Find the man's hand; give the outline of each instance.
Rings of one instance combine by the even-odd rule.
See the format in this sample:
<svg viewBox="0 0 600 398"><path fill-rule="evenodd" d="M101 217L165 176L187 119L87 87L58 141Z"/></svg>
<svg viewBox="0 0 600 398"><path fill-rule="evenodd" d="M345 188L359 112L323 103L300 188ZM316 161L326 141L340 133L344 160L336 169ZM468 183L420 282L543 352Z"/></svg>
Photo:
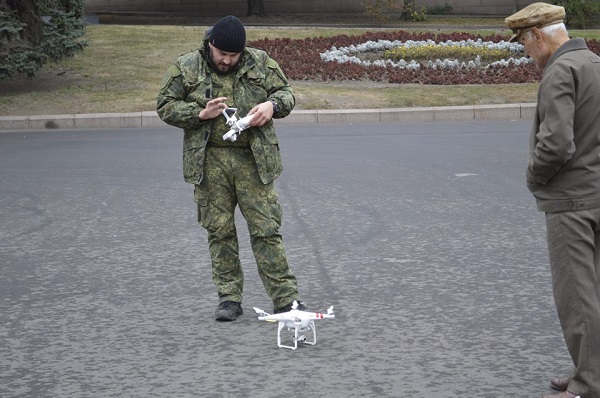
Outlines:
<svg viewBox="0 0 600 398"><path fill-rule="evenodd" d="M199 120L207 120L212 119L221 115L222 111L228 107L225 102L227 99L227 97L218 97L208 102L205 108L200 111L199 116Z"/></svg>
<svg viewBox="0 0 600 398"><path fill-rule="evenodd" d="M250 123L250 126L263 126L272 119L274 112L274 106L271 101L267 101L257 105L249 111L248 115L255 114Z"/></svg>

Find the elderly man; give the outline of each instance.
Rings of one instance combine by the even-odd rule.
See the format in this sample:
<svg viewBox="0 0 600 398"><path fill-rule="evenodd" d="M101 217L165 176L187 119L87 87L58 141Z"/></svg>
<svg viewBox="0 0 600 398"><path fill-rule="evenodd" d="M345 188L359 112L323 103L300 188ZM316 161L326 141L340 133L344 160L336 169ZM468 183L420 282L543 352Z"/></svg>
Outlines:
<svg viewBox="0 0 600 398"><path fill-rule="evenodd" d="M529 157L526 174L528 187L536 199L538 210L545 212L549 255L554 298L567 347L574 364L570 377L550 381L553 387L564 392L546 397L566 398L579 396L587 398L600 398L600 84L600 58L589 50L584 40L579 38L570 39L563 21L566 12L563 7L542 3L534 3L505 19L506 25L515 32L511 39L522 44L526 52L544 72L538 93L538 101L530 139Z"/></svg>

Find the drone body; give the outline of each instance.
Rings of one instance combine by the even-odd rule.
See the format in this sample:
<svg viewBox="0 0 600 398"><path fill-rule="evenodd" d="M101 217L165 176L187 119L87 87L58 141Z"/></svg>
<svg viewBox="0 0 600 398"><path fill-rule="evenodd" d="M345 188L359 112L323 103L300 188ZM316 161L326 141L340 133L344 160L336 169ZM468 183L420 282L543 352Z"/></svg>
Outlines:
<svg viewBox="0 0 600 398"><path fill-rule="evenodd" d="M278 326L277 343L280 348L288 348L293 350L297 349L298 342L311 345L316 345L316 330L314 321L320 319L336 318L335 317L332 305L325 314L305 311L297 310L297 303L295 300L291 310L285 313L273 314L269 314L258 308L254 307L254 310L259 314L258 319L270 322L279 322ZM285 327L288 330L294 330L293 346L281 344L281 332ZM300 332L307 332L312 330L314 338L310 341L303 335L298 336Z"/></svg>
<svg viewBox="0 0 600 398"><path fill-rule="evenodd" d="M222 113L226 120L226 124L231 127L229 131L223 135L223 140L229 140L233 142L236 141L240 133L244 130L250 127L250 122L254 115L248 115L238 120L236 113L238 108L227 108L222 111Z"/></svg>

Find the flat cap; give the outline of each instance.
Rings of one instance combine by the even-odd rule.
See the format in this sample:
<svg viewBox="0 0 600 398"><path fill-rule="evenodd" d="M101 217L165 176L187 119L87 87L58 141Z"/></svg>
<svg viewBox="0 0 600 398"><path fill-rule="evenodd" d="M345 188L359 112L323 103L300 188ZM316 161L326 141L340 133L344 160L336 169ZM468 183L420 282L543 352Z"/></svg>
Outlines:
<svg viewBox="0 0 600 398"><path fill-rule="evenodd" d="M505 19L505 24L513 31L513 35L509 41L511 42L516 41L520 35L534 28L539 28L564 22L565 15L566 15L564 7L540 2L531 4Z"/></svg>

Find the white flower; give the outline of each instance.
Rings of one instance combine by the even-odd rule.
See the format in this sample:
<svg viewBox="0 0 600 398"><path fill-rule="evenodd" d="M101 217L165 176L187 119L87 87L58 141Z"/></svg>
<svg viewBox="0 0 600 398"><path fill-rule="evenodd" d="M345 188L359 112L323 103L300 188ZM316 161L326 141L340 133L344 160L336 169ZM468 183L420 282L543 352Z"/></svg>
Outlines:
<svg viewBox="0 0 600 398"><path fill-rule="evenodd" d="M353 63L365 66L373 66L415 70L422 67L420 63L414 60L407 62L404 59L394 63L391 59L371 61L363 60L354 55L365 52L383 51L398 47L413 48L421 46L436 46L449 47L451 46L485 48L492 50L507 50L516 54L522 51L523 46L518 43L512 43L501 41L497 43L493 42L483 42L480 37L476 40L469 39L456 42L451 40L444 42L437 43L431 40L421 41L408 40L404 42L396 40L394 41L386 40L370 41L337 49L334 45L331 49L319 54L321 58L324 62ZM456 60L430 60L423 67L436 70L439 69L455 69L459 68L476 69L484 67L479 56L472 60L467 63ZM516 65L526 64L533 61L529 58L523 57L511 59L493 62L488 66L509 66L511 62Z"/></svg>

